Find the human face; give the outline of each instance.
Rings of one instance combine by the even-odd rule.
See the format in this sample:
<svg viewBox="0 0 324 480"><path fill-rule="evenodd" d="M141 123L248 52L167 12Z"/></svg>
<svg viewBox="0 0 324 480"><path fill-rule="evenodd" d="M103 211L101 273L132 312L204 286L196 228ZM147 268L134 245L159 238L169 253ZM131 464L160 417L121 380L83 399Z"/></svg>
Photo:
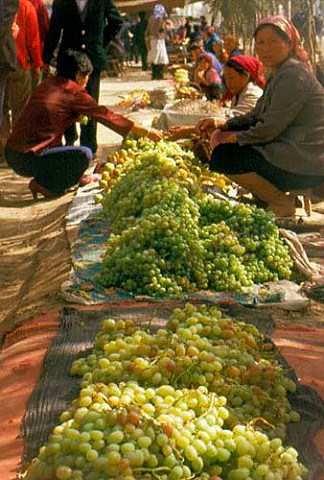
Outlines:
<svg viewBox="0 0 324 480"><path fill-rule="evenodd" d="M237 44L234 38L230 37L226 37L224 40L224 47L227 53L230 54L237 46Z"/></svg>
<svg viewBox="0 0 324 480"><path fill-rule="evenodd" d="M222 49L222 45L218 43L214 42L212 45L212 49L215 54L218 55L221 53Z"/></svg>
<svg viewBox="0 0 324 480"><path fill-rule="evenodd" d="M81 73L79 70L76 74L76 82L81 88L85 88L87 84L89 79L89 75L87 74Z"/></svg>
<svg viewBox="0 0 324 480"><path fill-rule="evenodd" d="M236 95L241 93L250 81L250 76L243 73L240 73L231 67L225 66L224 71L225 82L227 87L233 95Z"/></svg>
<svg viewBox="0 0 324 480"><path fill-rule="evenodd" d="M280 65L289 57L292 49L291 45L280 37L276 31L272 26L265 26L258 31L256 35L255 40L256 51L259 58L265 67L269 67L275 72Z"/></svg>
<svg viewBox="0 0 324 480"><path fill-rule="evenodd" d="M201 58L199 61L198 65L200 69L205 71L209 69L210 65L210 62L205 58Z"/></svg>

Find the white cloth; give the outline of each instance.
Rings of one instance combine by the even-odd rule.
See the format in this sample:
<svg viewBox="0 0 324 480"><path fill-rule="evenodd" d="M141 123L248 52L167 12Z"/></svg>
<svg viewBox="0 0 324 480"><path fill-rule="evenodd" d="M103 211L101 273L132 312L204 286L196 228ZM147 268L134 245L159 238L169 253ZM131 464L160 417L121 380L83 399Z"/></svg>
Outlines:
<svg viewBox="0 0 324 480"><path fill-rule="evenodd" d="M75 0L78 7L81 13L83 11L87 4L88 0Z"/></svg>
<svg viewBox="0 0 324 480"><path fill-rule="evenodd" d="M256 85L251 82L249 82L245 89L237 96L232 99L231 106L231 116L235 116L244 114L252 110L255 106L257 101L262 95L263 91L260 87Z"/></svg>
<svg viewBox="0 0 324 480"><path fill-rule="evenodd" d="M169 61L164 38L162 39L156 39L150 38L150 50L149 50L147 59L148 63L151 63L157 65L165 65L169 64Z"/></svg>

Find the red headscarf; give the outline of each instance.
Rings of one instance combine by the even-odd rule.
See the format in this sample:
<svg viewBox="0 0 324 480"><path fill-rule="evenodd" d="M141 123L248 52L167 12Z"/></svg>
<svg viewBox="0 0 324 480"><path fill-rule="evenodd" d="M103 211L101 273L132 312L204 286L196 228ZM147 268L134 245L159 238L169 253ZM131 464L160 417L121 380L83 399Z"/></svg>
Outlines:
<svg viewBox="0 0 324 480"><path fill-rule="evenodd" d="M271 25L276 27L286 35L292 48L292 52L294 56L307 63L309 62L308 55L305 49L301 48L301 41L299 33L297 29L291 21L287 17L281 16L271 16L260 20L255 31L254 38L260 27L267 25Z"/></svg>
<svg viewBox="0 0 324 480"><path fill-rule="evenodd" d="M262 63L254 57L245 55L236 55L230 58L230 63L236 63L249 73L254 83L263 89L265 85L266 81L263 75L264 68Z"/></svg>

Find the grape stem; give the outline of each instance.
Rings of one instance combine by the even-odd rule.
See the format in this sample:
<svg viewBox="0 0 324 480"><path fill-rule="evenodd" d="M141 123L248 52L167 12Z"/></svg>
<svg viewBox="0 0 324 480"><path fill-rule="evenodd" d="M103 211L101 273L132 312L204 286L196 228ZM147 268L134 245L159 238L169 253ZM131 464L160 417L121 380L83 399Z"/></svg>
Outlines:
<svg viewBox="0 0 324 480"><path fill-rule="evenodd" d="M158 467L154 468L141 468L133 469L133 472L150 473L151 473L153 477L159 480L160 480L159 473L167 473L171 472L171 469L168 467Z"/></svg>
<svg viewBox="0 0 324 480"><path fill-rule="evenodd" d="M252 426L253 428L255 424L259 422L264 424L273 429L275 428L275 426L266 420L262 417L255 417L254 419L250 421L247 425L247 427L249 430Z"/></svg>

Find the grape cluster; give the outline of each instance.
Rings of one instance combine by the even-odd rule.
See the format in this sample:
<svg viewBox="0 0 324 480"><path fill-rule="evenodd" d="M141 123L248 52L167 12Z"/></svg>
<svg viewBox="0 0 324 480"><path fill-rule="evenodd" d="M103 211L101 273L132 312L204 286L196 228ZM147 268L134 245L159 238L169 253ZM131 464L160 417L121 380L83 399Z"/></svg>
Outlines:
<svg viewBox="0 0 324 480"><path fill-rule="evenodd" d="M118 288L137 294L156 296L178 296L185 292L210 289L217 291L238 291L253 284L290 278L292 263L287 250L280 238L272 216L261 209L241 204L233 206L226 202L218 202L199 187L196 174L186 166L177 149L170 152L171 144L165 143L163 152L149 150L141 155L138 164L118 181L104 202L104 214L111 226L112 234L108 240L101 273L98 277L99 283L108 288Z"/></svg>
<svg viewBox="0 0 324 480"><path fill-rule="evenodd" d="M154 334L139 328L131 320L116 322L110 319L104 321L103 330L97 335L93 353L88 357L76 360L71 369L71 375L83 375L83 386L94 383L124 382L135 381L141 386L152 387L167 385L179 388L206 386L210 392L225 396L228 400L229 417L226 421L226 427L233 428L236 424L249 422L261 417L264 423L260 426L271 436L277 435L284 439L288 421L299 421L299 415L292 409L287 397L287 393L296 391L296 384L286 376L284 370L274 358L274 353L269 343L264 342L263 336L252 326L223 316L217 308L196 307L188 303L184 309L175 309L169 319L166 328L160 329Z"/></svg>
<svg viewBox="0 0 324 480"><path fill-rule="evenodd" d="M158 153L169 158L173 158L178 166L179 170L179 174L185 177L191 176L194 181L200 185L217 185L223 188L229 184L229 180L223 175L216 172L211 172L207 165L202 165L193 153L193 145L190 141L182 147L175 142L165 140L155 143L144 136L137 139L128 137L124 142L121 148L109 156L102 175L102 180L99 182L106 196L110 194L112 188L117 184L121 177L126 175L136 167L140 165L142 161L149 161L151 156ZM100 193L100 203L105 203L105 197Z"/></svg>
<svg viewBox="0 0 324 480"><path fill-rule="evenodd" d="M87 358L75 360L70 373L82 375L81 390L69 409L60 415L60 424L55 427L46 446L41 447L39 454L29 467L26 478L30 480L212 480L302 480L308 472L298 460L298 453L293 447L284 446L281 439L261 429L265 424L274 432L269 419L260 416L256 399L261 401L270 393L273 398L272 405L286 417L293 415L285 398L285 387L292 392L294 385L285 376L269 351L261 334L253 327L226 317L217 308L188 304L182 309L175 309L168 319L166 328L160 328L152 335L150 323L140 329L131 317L117 321L107 317L96 339L93 351ZM242 420L234 419L235 411L241 412ZM246 395L250 387L252 395Z"/></svg>

